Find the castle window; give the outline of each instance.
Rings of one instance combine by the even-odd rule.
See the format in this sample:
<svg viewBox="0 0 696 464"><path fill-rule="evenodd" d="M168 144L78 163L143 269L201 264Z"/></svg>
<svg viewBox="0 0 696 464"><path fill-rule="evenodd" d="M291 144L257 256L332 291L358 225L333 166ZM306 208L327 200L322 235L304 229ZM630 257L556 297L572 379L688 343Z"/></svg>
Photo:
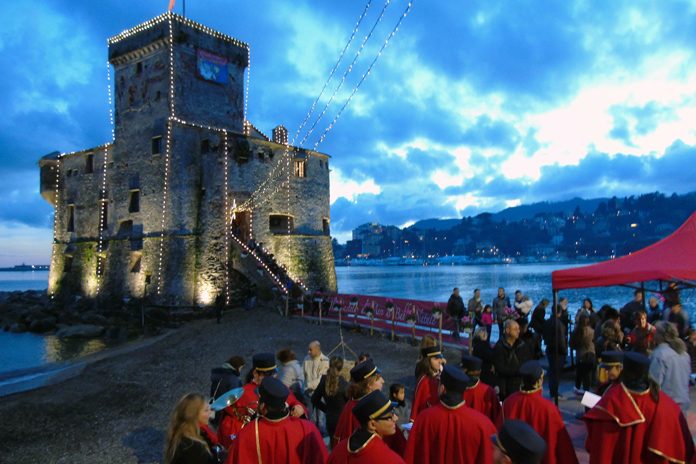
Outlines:
<svg viewBox="0 0 696 464"><path fill-rule="evenodd" d="M107 229L108 217L108 201L106 200L101 200L100 203L100 231L103 231Z"/></svg>
<svg viewBox="0 0 696 464"><path fill-rule="evenodd" d="M63 272L66 273L71 272L73 263L73 257L65 254L64 259L63 268Z"/></svg>
<svg viewBox="0 0 696 464"><path fill-rule="evenodd" d="M142 73L143 67L142 62L138 62L136 65L136 74L138 74Z"/></svg>
<svg viewBox="0 0 696 464"><path fill-rule="evenodd" d="M133 221L131 220L125 220L127 221L122 221L119 226L118 235L121 236L129 236L132 234L133 226Z"/></svg>
<svg viewBox="0 0 696 464"><path fill-rule="evenodd" d="M292 216L280 214L273 214L269 216L269 232L276 234L288 233L288 229L291 233L294 228L294 220Z"/></svg>
<svg viewBox="0 0 696 464"><path fill-rule="evenodd" d="M67 232L74 232L74 225L75 221L74 220L74 209L75 209L74 205L68 205L68 217L67 228Z"/></svg>
<svg viewBox="0 0 696 464"><path fill-rule="evenodd" d="M135 253L131 253L130 266L130 272L133 273L139 273L141 270L142 253L138 252L133 252Z"/></svg>
<svg viewBox="0 0 696 464"><path fill-rule="evenodd" d="M94 168L94 156L95 155L91 154L86 155L85 173L89 174L94 172Z"/></svg>
<svg viewBox="0 0 696 464"><path fill-rule="evenodd" d="M129 194L129 213L135 213L140 211L140 190L131 190Z"/></svg>
<svg viewBox="0 0 696 464"><path fill-rule="evenodd" d="M209 139L203 139L202 141L201 139L200 149L200 153L202 154L206 154L210 152L210 143Z"/></svg>
<svg viewBox="0 0 696 464"><path fill-rule="evenodd" d="M306 176L306 162L303 160L297 160L295 161L294 162L294 170L295 176L301 178L305 178Z"/></svg>
<svg viewBox="0 0 696 464"><path fill-rule="evenodd" d="M154 155L158 155L162 153L162 136L156 136L152 138L151 147L151 154Z"/></svg>
<svg viewBox="0 0 696 464"><path fill-rule="evenodd" d="M325 235L330 235L330 223L328 218L324 218L322 219L323 233Z"/></svg>

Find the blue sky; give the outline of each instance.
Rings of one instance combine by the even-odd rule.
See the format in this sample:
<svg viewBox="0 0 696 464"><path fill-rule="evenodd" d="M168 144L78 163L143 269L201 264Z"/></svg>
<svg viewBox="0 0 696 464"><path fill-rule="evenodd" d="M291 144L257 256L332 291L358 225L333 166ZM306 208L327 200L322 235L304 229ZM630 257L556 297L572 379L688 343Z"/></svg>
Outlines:
<svg viewBox="0 0 696 464"><path fill-rule="evenodd" d="M332 232L343 242L353 227L370 220L402 226L428 217L458 217L534 201L633 194L655 191L684 193L696 189L696 3L692 1L575 1L415 0L413 9L357 94L319 149L332 155ZM0 66L3 71L0 102L4 117L0 118L0 182L4 193L0 208L0 266L19 262L48 263L50 255L52 208L39 196L37 159L50 151L71 151L101 144L110 138L106 80L106 38L164 12L168 0L132 1L25 0L0 4L4 25L0 32ZM252 54L249 119L265 133L281 122L295 133L346 42L365 4L357 1L313 0L282 1L188 0L186 16L251 44ZM317 131L305 145L311 147L362 75L406 5L405 0L393 0ZM347 65L386 1L374 0L343 63ZM175 10L181 14L182 0L178 0Z"/></svg>

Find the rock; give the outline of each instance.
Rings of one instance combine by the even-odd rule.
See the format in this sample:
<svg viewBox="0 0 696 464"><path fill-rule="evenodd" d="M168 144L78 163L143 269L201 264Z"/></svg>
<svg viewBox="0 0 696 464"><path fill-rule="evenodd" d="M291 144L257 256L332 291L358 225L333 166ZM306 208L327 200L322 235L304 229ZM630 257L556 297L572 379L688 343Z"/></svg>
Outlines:
<svg viewBox="0 0 696 464"><path fill-rule="evenodd" d="M27 327L23 324L21 323L14 323L10 325L10 332L15 333L22 333L27 331Z"/></svg>
<svg viewBox="0 0 696 464"><path fill-rule="evenodd" d="M44 333L55 329L56 318L52 317L45 317L45 318L33 320L29 326L29 331L36 333Z"/></svg>
<svg viewBox="0 0 696 464"><path fill-rule="evenodd" d="M56 334L57 337L62 338L92 338L101 336L104 331L104 327L96 325L86 324L80 324L82 325L77 325L60 329Z"/></svg>
<svg viewBox="0 0 696 464"><path fill-rule="evenodd" d="M80 321L85 324L96 325L105 325L107 322L107 318L100 314L93 312L88 312L80 316Z"/></svg>

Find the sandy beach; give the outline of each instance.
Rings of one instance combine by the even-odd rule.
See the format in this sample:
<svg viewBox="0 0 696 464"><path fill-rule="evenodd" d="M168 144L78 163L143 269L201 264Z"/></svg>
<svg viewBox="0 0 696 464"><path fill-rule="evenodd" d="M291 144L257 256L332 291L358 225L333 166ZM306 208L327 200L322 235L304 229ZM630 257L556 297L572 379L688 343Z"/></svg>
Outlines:
<svg viewBox="0 0 696 464"><path fill-rule="evenodd" d="M339 342L338 328L332 325L319 326L300 319L286 320L267 308L250 312L238 311L227 313L219 326L214 320L197 321L184 326L158 342L126 354L111 357L89 365L81 376L56 385L0 399L0 463L161 463L165 431L171 409L179 397L192 390L208 394L210 369L220 364L228 357L235 354L243 355L249 363L253 352L276 351L282 347L291 347L300 357L304 356L308 341L319 339L326 354ZM366 351L372 354L386 379L385 389L391 382L399 381L413 387L413 369L418 349L405 342L392 342L374 335L344 332L346 342L355 352ZM582 448L585 432L584 425L573 417L581 408L575 397L561 402L560 406L582 463L588 460ZM447 350L448 362L458 363L461 354L455 350ZM568 397L571 386L569 372L561 388Z"/></svg>

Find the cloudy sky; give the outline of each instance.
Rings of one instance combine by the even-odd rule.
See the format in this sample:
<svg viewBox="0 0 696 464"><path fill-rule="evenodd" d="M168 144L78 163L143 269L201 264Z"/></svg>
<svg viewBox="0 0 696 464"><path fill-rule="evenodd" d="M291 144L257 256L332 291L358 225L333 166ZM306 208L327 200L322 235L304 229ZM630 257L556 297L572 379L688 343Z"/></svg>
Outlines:
<svg viewBox="0 0 696 464"><path fill-rule="evenodd" d="M661 191L683 193L696 189L696 1L595 1L415 0L412 10L341 117L318 149L332 155L332 232L343 242L355 226L368 221L402 225L428 217L457 217L537 201ZM4 194L0 203L0 265L49 262L53 209L39 196L37 159L49 152L82 149L103 143L110 138L106 80L106 38L166 11L168 0L22 0L0 4L0 68L3 72L0 90L0 183ZM323 86L367 2L328 0L188 0L186 16L252 44L249 120L266 133L281 122L294 134ZM304 145L312 147L348 97L406 7L406 0L392 0L326 113ZM384 6L386 0L373 0L352 44L318 108L328 100ZM177 0L175 11L181 13L182 0Z"/></svg>

